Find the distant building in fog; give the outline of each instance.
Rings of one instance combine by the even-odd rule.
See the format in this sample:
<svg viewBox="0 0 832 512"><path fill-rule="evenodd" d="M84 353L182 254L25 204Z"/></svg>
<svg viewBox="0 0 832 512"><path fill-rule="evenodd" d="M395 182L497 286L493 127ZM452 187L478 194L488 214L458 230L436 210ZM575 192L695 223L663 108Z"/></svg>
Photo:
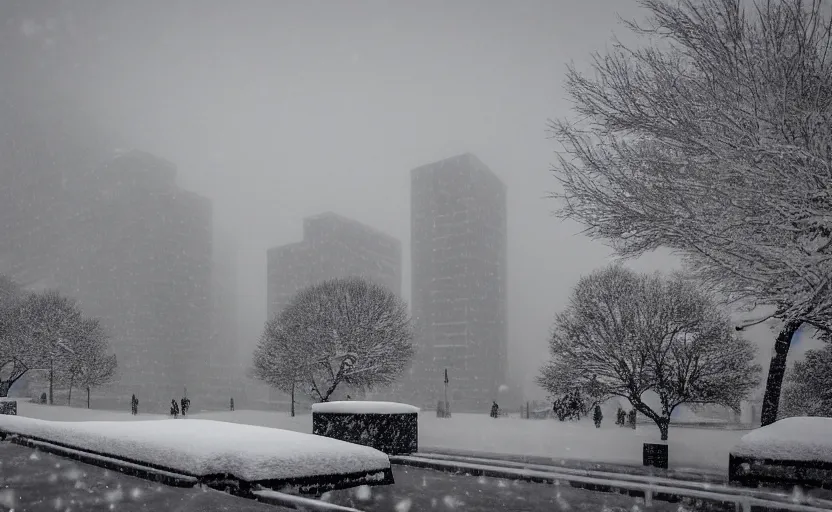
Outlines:
<svg viewBox="0 0 832 512"><path fill-rule="evenodd" d="M272 248L267 251L267 312L270 318L281 311L298 291L306 287L329 279L358 276L388 288L401 297L402 269L402 253L400 240L359 222L330 212L305 218L303 222L303 241ZM271 392L271 400L283 400L283 395L277 392ZM348 391L339 388L338 393L344 394ZM359 397L355 392L351 392L354 399Z"/></svg>
<svg viewBox="0 0 832 512"><path fill-rule="evenodd" d="M187 386L189 394L199 393L200 383L209 376L208 351L212 330L212 205L209 199L181 189L176 185L174 165L147 153L132 151L117 156L95 174L86 203L78 205L71 232L74 242L61 257L73 270L60 278L60 287L78 298L86 314L101 317L112 336L111 341L119 362L119 394L129 396L134 392L148 409L157 404L164 406L172 397L180 397Z"/></svg>
<svg viewBox="0 0 832 512"><path fill-rule="evenodd" d="M412 307L417 329L417 354L406 386L413 394L409 399L421 401L420 405L433 405L442 398L443 376L445 367L449 372L452 409L486 411L492 400L499 400L507 378L507 205L505 185L489 168L473 155L464 154L411 170L411 221Z"/></svg>
<svg viewBox="0 0 832 512"><path fill-rule="evenodd" d="M325 213L303 219L304 241L271 248L267 253L267 311L270 318L288 304L294 294L304 287L332 278L356 276L362 277L384 286L400 297L402 279L401 242L393 237L359 222L333 213Z"/></svg>

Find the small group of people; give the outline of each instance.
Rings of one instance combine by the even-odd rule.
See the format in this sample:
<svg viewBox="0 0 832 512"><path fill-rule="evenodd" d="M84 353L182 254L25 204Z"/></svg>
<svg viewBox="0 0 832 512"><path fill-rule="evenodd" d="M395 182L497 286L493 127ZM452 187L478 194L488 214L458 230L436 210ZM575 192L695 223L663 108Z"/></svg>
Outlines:
<svg viewBox="0 0 832 512"><path fill-rule="evenodd" d="M190 398L184 397L180 400L181 404L181 413L184 418L186 416L190 406ZM175 419L179 417L180 411L180 404L177 403L175 399L172 399L170 413Z"/></svg>
<svg viewBox="0 0 832 512"><path fill-rule="evenodd" d="M131 414L133 415L137 415L138 413L138 409L139 401L135 394L133 394L131 400Z"/></svg>

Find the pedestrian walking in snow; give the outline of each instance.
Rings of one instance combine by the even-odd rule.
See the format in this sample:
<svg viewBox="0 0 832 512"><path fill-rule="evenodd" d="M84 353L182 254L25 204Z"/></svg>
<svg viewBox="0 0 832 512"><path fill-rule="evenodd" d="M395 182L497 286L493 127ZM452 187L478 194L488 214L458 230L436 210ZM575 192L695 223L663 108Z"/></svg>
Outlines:
<svg viewBox="0 0 832 512"><path fill-rule="evenodd" d="M230 411L234 411L234 401L233 397L231 397L230 402Z"/></svg>
<svg viewBox="0 0 832 512"><path fill-rule="evenodd" d="M491 407L490 416L493 418L498 418L499 414L499 407L495 400L493 402Z"/></svg>
<svg viewBox="0 0 832 512"><path fill-rule="evenodd" d="M179 412L179 406L174 398L171 401L171 411L170 409L171 414L174 418L174 419L178 418Z"/></svg>

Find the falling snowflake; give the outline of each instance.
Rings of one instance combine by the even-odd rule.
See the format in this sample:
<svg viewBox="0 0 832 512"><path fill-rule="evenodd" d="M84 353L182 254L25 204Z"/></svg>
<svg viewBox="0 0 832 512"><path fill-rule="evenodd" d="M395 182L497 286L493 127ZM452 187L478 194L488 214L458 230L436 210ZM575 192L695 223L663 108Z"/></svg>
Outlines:
<svg viewBox="0 0 832 512"><path fill-rule="evenodd" d="M486 477L484 476L480 476L477 480L477 481L480 485L484 485L487 484L488 481Z"/></svg>
<svg viewBox="0 0 832 512"><path fill-rule="evenodd" d="M395 506L395 512L409 512L412 505L412 500L409 498L405 498L397 503Z"/></svg>
<svg viewBox="0 0 832 512"><path fill-rule="evenodd" d="M6 507L11 509L14 505L16 500L16 496L14 490L10 489L0 490L0 504Z"/></svg>
<svg viewBox="0 0 832 512"><path fill-rule="evenodd" d="M463 502L454 496L447 495L443 498L443 502L447 508L453 509L463 505Z"/></svg>
<svg viewBox="0 0 832 512"><path fill-rule="evenodd" d="M48 480L49 483L55 483L57 482L59 478L57 473L53 473L49 475Z"/></svg>
<svg viewBox="0 0 832 512"><path fill-rule="evenodd" d="M77 468L71 468L63 473L64 477L69 480L79 480L83 476L83 472Z"/></svg>
<svg viewBox="0 0 832 512"><path fill-rule="evenodd" d="M568 501L564 498L562 496L559 490L556 494L556 499L557 503L561 510L570 510L571 506Z"/></svg>
<svg viewBox="0 0 832 512"><path fill-rule="evenodd" d="M139 499L141 497L142 493L141 489L137 487L134 487L130 492L130 497L135 500Z"/></svg>
<svg viewBox="0 0 832 512"><path fill-rule="evenodd" d="M120 487L116 489L105 494L105 499L111 503L111 509L113 503L123 500L124 494Z"/></svg>
<svg viewBox="0 0 832 512"><path fill-rule="evenodd" d="M362 485L356 489L355 493L357 498L362 501L370 500L372 493L370 487L366 485Z"/></svg>
<svg viewBox="0 0 832 512"><path fill-rule="evenodd" d="M63 502L61 498L62 497L56 497L54 501L54 506L56 510L58 510L62 508Z"/></svg>
<svg viewBox="0 0 832 512"><path fill-rule="evenodd" d="M40 458L37 451L34 451L29 457L30 460L39 460Z"/></svg>

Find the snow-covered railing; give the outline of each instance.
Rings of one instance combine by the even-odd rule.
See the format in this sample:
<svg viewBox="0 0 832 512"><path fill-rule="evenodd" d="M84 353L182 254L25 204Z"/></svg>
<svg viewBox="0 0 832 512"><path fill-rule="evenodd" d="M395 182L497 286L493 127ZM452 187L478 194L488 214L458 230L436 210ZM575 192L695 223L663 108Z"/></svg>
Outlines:
<svg viewBox="0 0 832 512"><path fill-rule="evenodd" d="M351 401L342 401L316 404L312 405L313 425L313 434L337 439L348 442L372 447L389 455L415 453L418 448L418 408L411 405L389 402Z"/></svg>

